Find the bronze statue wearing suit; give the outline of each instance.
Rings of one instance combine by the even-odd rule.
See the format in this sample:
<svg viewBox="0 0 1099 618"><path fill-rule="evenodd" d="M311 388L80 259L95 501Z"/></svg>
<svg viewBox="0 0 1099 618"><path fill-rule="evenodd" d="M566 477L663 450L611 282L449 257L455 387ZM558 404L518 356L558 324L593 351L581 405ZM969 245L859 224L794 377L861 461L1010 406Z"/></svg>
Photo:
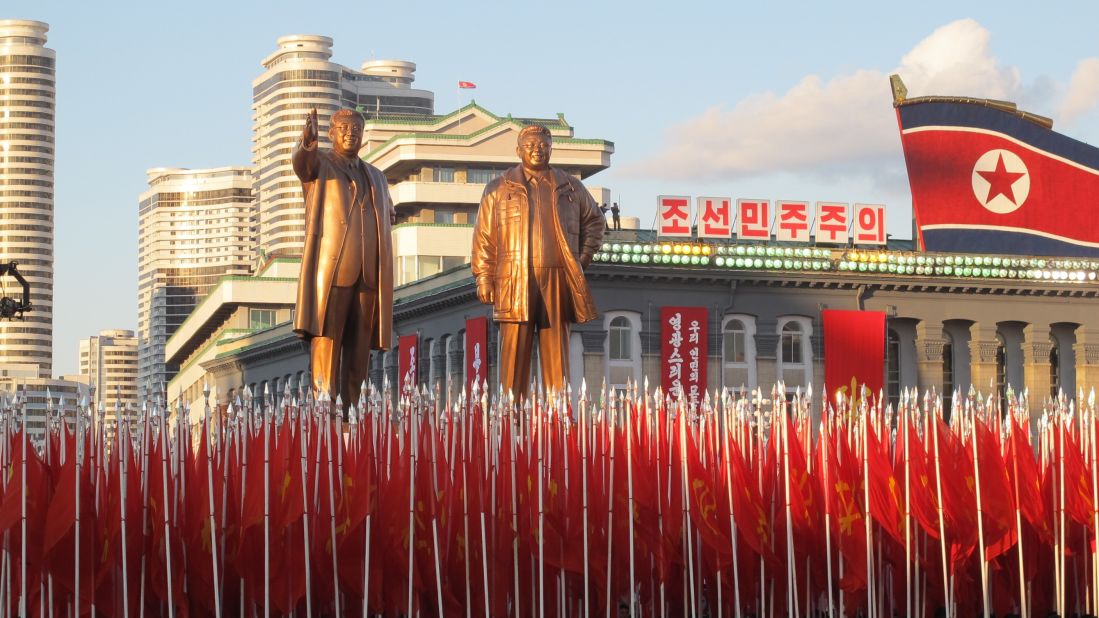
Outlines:
<svg viewBox="0 0 1099 618"><path fill-rule="evenodd" d="M293 167L302 184L306 206L306 232L293 332L311 343L311 370L313 387L318 393L325 390L335 399L338 392L348 404L358 397L360 384L368 377L371 350L391 347L393 278L391 228L395 215L384 174L358 157L364 126L362 118L352 110L343 109L333 113L329 135L333 146L331 150L318 149L316 109L308 115L301 139L293 153Z"/></svg>
<svg viewBox="0 0 1099 618"><path fill-rule="evenodd" d="M486 186L477 216L470 258L480 301L494 306L494 319L500 326L500 381L502 388L520 398L528 393L534 334L538 334L543 387L563 389L568 380L569 339L571 324L592 321L598 315L583 273L601 244L606 223L591 195L578 179L549 166L552 144L551 134L544 126L530 125L519 133L517 153L522 161Z"/></svg>

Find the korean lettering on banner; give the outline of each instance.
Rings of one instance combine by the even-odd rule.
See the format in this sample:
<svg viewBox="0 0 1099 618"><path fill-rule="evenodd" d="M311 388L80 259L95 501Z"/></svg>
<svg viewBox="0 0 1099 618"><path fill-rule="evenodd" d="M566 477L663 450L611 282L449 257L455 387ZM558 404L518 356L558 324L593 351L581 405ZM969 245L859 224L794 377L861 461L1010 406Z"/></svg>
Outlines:
<svg viewBox="0 0 1099 618"><path fill-rule="evenodd" d="M817 210L815 240L819 242L846 244L850 238L848 232L850 225L848 207L847 203L817 202Z"/></svg>
<svg viewBox="0 0 1099 618"><path fill-rule="evenodd" d="M723 238L727 239L731 236L732 228L732 220L731 199L727 197L698 197L697 201L698 223L698 238Z"/></svg>
<svg viewBox="0 0 1099 618"><path fill-rule="evenodd" d="M776 201L777 219L776 241L808 242L810 238L810 230L811 224L808 202L794 201Z"/></svg>
<svg viewBox="0 0 1099 618"><path fill-rule="evenodd" d="M769 240L771 223L770 210L770 204L768 200L740 199L737 202L737 234L739 239L752 239Z"/></svg>
<svg viewBox="0 0 1099 618"><path fill-rule="evenodd" d="M674 398L678 398L681 394L692 404L700 404L706 387L707 374L708 314L706 307L663 307L661 311L662 387L665 392Z"/></svg>
<svg viewBox="0 0 1099 618"><path fill-rule="evenodd" d="M472 394L475 383L483 386L487 378L488 359L487 354L487 317L470 318L466 320L465 346L465 370L466 382L465 386L467 394Z"/></svg>
<svg viewBox="0 0 1099 618"><path fill-rule="evenodd" d="M658 213L659 217L658 236L683 237L690 237L692 232L690 222L690 196L658 196Z"/></svg>
<svg viewBox="0 0 1099 618"><path fill-rule="evenodd" d="M884 205L854 204L854 245L886 245L885 209Z"/></svg>
<svg viewBox="0 0 1099 618"><path fill-rule="evenodd" d="M402 336L398 338L398 365L400 389L402 393L417 386L418 381L419 333Z"/></svg>

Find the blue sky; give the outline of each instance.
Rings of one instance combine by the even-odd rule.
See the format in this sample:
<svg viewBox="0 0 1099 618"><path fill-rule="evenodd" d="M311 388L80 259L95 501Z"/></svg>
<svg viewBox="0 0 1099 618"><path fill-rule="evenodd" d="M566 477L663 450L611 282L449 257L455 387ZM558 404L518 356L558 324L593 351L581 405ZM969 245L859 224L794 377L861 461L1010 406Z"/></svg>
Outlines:
<svg viewBox="0 0 1099 618"><path fill-rule="evenodd" d="M106 328L136 328L137 197L145 188L145 169L162 166L207 167L250 163L251 83L279 36L296 32L333 36L335 61L353 67L373 57L416 61L416 87L435 91L437 112L447 112L467 100L454 89L458 79L476 82L475 100L495 113L539 117L563 112L580 137L609 139L616 144L611 168L590 179L592 184L609 187L624 209L650 226L658 193L885 203L893 235L910 238L910 207L887 76L899 69L912 94L959 94L1013 99L1030 111L1055 118L1055 129L1092 144L1099 143L1099 39L1095 35L1099 4L1058 2L1036 10L1034 3L809 3L800 7L785 3L416 2L292 3L283 1L67 2L21 0L7 4L4 17L37 19L50 23L49 44L58 54L54 363L56 374L76 372L78 340Z"/></svg>

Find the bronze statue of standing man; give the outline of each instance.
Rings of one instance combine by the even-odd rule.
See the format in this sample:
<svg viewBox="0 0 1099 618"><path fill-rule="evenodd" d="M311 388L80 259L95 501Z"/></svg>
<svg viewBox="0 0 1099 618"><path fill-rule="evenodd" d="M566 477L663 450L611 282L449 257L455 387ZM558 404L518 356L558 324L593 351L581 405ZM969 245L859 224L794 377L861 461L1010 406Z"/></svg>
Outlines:
<svg viewBox="0 0 1099 618"><path fill-rule="evenodd" d="M583 273L601 244L606 223L590 193L577 178L549 166L553 140L548 128L530 124L519 132L517 152L521 162L487 185L480 203L472 244L471 263L480 302L494 306L494 320L499 323L500 343L499 375L502 388L519 398L528 395L534 336L537 332L543 388L563 389L569 380L569 340L571 324L591 321L598 315Z"/></svg>
<svg viewBox="0 0 1099 618"><path fill-rule="evenodd" d="M351 403L368 377L371 349L389 349L392 335L393 272L390 227L396 219L385 175L360 159L358 152L362 142L364 121L354 110L342 109L331 115L329 137L333 147L329 150L319 149L317 113L314 108L307 117L302 136L293 153L293 168L302 184L305 200L305 239L293 331L311 344L311 372L314 391L328 391L334 400L341 393L345 403Z"/></svg>

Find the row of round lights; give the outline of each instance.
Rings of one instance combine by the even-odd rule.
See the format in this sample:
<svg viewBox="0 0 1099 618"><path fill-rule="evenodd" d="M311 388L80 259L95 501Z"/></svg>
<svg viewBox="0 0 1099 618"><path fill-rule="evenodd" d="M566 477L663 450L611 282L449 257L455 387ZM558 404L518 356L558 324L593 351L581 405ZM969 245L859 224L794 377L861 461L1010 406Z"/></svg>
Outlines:
<svg viewBox="0 0 1099 618"><path fill-rule="evenodd" d="M700 243L605 243L593 258L598 262L690 266L714 266L729 268L822 271L836 270L855 273L884 273L905 275L1047 280L1056 281L1097 281L1099 262L975 255L915 255L883 251L853 250L845 252L840 260L832 262L832 249L796 247L770 247L750 245L716 246Z"/></svg>

